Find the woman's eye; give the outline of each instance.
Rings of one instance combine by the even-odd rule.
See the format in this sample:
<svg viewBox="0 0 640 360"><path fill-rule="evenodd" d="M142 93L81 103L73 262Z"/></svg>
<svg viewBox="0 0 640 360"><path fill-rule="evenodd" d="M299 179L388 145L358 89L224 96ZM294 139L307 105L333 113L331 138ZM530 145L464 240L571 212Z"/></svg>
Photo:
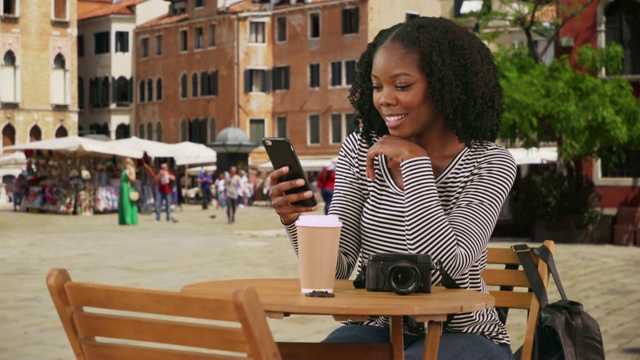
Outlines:
<svg viewBox="0 0 640 360"><path fill-rule="evenodd" d="M375 83L372 87L374 91L378 91L382 89L382 86L379 85L375 85Z"/></svg>
<svg viewBox="0 0 640 360"><path fill-rule="evenodd" d="M408 89L411 85L396 85L396 88L399 90L404 90Z"/></svg>

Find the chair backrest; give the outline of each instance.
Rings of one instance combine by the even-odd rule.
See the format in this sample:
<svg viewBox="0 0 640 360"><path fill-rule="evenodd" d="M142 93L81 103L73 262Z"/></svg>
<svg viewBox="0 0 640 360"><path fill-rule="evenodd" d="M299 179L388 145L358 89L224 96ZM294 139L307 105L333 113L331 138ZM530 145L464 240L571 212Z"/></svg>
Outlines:
<svg viewBox="0 0 640 360"><path fill-rule="evenodd" d="M495 297L495 308L502 308L527 309L528 313L525 335L520 360L530 360L532 355L534 333L539 310L538 300L530 289L530 283L520 264L517 254L510 248L489 247L488 251L487 268L483 271L482 276L485 282L489 287L491 295ZM539 261L538 257L533 254L531 255L546 288L548 287L549 271L545 261ZM554 242L547 239L544 243L553 254L555 250Z"/></svg>
<svg viewBox="0 0 640 360"><path fill-rule="evenodd" d="M52 269L47 276L47 286L72 348L77 359L231 359L233 355L251 359L268 360L281 359L280 353L268 325L265 314L259 302L255 289L250 287L237 288L228 298L207 298L173 292L74 282L65 269Z"/></svg>

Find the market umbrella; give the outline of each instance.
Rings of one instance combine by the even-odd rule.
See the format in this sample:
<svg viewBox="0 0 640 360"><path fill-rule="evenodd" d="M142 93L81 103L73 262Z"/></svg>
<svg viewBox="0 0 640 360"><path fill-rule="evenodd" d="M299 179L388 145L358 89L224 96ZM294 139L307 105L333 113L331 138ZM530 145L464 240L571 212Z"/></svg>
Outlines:
<svg viewBox="0 0 640 360"><path fill-rule="evenodd" d="M140 151L145 153L152 158L163 158L174 157L176 153L175 149L173 148L171 144L143 139L133 136L133 137L121 139L109 142L110 143L120 148L127 149L134 151Z"/></svg>
<svg viewBox="0 0 640 360"><path fill-rule="evenodd" d="M0 157L0 167L14 165L23 165L27 162L25 154L22 152L16 151L16 152L3 156Z"/></svg>
<svg viewBox="0 0 640 360"><path fill-rule="evenodd" d="M174 158L177 166L178 165L211 164L217 162L217 153L212 149L202 144L186 141L180 143L171 145L174 149L175 153Z"/></svg>
<svg viewBox="0 0 640 360"><path fill-rule="evenodd" d="M133 149L116 146L115 142L106 142L75 136L64 137L39 141L5 147L6 150L48 150L71 154L78 156L100 156L104 157L115 156L129 157L138 159L143 157L143 152Z"/></svg>

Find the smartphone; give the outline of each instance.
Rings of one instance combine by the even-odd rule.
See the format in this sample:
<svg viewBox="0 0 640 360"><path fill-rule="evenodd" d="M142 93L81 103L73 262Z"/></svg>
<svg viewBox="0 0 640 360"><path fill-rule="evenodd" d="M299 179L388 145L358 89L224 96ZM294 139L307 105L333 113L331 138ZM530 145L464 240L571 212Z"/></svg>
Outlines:
<svg viewBox="0 0 640 360"><path fill-rule="evenodd" d="M286 191L285 194L300 193L300 192L311 191L311 187L292 144L288 138L264 137L262 141L268 156L275 170L285 166L289 166L289 172L278 180L280 182L293 180L302 178L306 182L303 186ZM309 207L317 205L315 194L310 198L293 203L293 205L297 205Z"/></svg>

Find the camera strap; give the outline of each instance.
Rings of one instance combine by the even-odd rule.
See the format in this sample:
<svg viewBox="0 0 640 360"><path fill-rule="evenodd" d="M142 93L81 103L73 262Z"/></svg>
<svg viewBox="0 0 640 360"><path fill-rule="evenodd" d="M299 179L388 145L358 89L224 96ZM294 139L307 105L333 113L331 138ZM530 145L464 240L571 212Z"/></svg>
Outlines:
<svg viewBox="0 0 640 360"><path fill-rule="evenodd" d="M353 284L355 288L362 289L360 288L365 288L366 284L365 278L366 272L366 265L363 265L360 272L358 273L357 277L353 280Z"/></svg>

